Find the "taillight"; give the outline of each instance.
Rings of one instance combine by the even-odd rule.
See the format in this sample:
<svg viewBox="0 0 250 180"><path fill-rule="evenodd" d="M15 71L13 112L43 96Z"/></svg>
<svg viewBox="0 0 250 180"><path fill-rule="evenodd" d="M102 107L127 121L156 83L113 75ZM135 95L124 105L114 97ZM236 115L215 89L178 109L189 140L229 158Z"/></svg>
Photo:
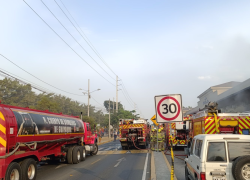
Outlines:
<svg viewBox="0 0 250 180"><path fill-rule="evenodd" d="M206 180L206 177L205 172L201 172L200 175L200 180Z"/></svg>

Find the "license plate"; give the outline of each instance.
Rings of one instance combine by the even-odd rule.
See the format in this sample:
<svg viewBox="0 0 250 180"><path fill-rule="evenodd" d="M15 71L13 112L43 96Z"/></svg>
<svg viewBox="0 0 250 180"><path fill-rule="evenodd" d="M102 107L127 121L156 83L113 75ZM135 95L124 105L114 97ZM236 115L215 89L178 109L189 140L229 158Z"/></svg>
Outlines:
<svg viewBox="0 0 250 180"><path fill-rule="evenodd" d="M213 180L226 180L226 177L214 177L213 175Z"/></svg>

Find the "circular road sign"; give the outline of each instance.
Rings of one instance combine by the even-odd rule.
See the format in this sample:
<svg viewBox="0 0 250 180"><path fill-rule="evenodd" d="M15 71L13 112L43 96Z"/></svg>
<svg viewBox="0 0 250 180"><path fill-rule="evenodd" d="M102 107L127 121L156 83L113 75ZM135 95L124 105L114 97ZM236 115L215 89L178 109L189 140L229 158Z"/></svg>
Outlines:
<svg viewBox="0 0 250 180"><path fill-rule="evenodd" d="M163 119L167 121L171 121L176 119L180 114L181 109L180 104L174 97L168 96L167 97L163 97L158 103L157 108L157 112L159 116Z"/></svg>

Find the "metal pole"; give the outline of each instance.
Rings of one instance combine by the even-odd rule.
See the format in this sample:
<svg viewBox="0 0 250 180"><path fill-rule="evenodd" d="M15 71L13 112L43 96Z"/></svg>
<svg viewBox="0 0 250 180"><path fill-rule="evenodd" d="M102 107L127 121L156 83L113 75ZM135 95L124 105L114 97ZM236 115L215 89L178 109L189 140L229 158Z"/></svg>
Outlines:
<svg viewBox="0 0 250 180"><path fill-rule="evenodd" d="M109 133L108 137L110 138L110 98L109 101Z"/></svg>
<svg viewBox="0 0 250 180"><path fill-rule="evenodd" d="M116 76L116 113L118 113L118 76Z"/></svg>
<svg viewBox="0 0 250 180"><path fill-rule="evenodd" d="M89 92L90 86L90 80L88 78L88 118L89 116L89 97L90 99L89 95L90 96Z"/></svg>
<svg viewBox="0 0 250 180"><path fill-rule="evenodd" d="M158 130L159 126L157 126L157 153L158 151Z"/></svg>
<svg viewBox="0 0 250 180"><path fill-rule="evenodd" d="M114 97L113 99L113 115L114 113Z"/></svg>

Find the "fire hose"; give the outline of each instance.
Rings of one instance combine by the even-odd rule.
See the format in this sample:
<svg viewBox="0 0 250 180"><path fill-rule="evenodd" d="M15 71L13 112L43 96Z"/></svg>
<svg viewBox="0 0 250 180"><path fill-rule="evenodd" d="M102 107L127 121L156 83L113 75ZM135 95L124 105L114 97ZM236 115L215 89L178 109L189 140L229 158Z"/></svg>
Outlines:
<svg viewBox="0 0 250 180"><path fill-rule="evenodd" d="M187 156L185 155L175 155L173 156L184 161L184 159L177 156ZM164 151L164 154L167 155L172 155L170 154L166 153L170 150L166 149L168 150Z"/></svg>
<svg viewBox="0 0 250 180"><path fill-rule="evenodd" d="M135 147L139 150L150 150L150 148L143 149L139 148L135 145L134 138L133 136L132 139L132 140Z"/></svg>

